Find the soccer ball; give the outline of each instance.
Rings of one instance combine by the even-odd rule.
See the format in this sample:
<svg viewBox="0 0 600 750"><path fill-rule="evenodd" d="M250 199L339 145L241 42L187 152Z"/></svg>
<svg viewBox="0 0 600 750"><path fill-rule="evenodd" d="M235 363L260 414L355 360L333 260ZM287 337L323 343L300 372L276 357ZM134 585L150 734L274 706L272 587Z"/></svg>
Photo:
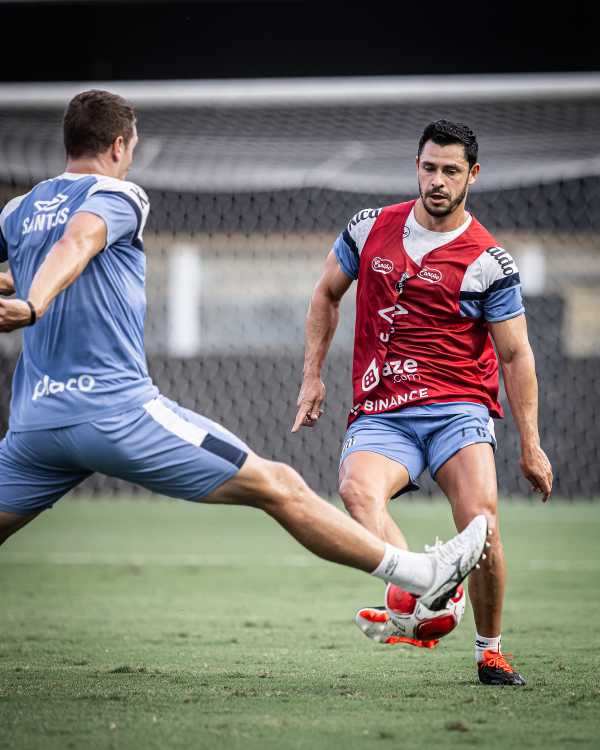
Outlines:
<svg viewBox="0 0 600 750"><path fill-rule="evenodd" d="M459 586L454 597L450 599L446 608L433 612L420 603L419 599L396 585L388 584L385 595L386 610L397 629L406 637L421 640L436 640L447 635L457 627L461 620L465 610L466 598L463 587Z"/></svg>

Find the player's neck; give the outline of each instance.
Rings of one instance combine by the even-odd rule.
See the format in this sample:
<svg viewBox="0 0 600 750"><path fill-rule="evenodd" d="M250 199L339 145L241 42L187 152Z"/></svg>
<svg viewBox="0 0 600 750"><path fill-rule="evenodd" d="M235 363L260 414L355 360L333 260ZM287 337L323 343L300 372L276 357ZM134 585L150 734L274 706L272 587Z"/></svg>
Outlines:
<svg viewBox="0 0 600 750"><path fill-rule="evenodd" d="M75 174L88 174L101 175L114 178L120 178L118 167L119 166L101 157L92 157L90 158L68 159L65 172Z"/></svg>
<svg viewBox="0 0 600 750"><path fill-rule="evenodd" d="M444 233L453 231L461 227L467 221L468 215L466 211L464 202L460 205L450 214L443 216L432 216L424 207L421 199L419 198L416 203L414 209L414 216L419 225L430 231Z"/></svg>

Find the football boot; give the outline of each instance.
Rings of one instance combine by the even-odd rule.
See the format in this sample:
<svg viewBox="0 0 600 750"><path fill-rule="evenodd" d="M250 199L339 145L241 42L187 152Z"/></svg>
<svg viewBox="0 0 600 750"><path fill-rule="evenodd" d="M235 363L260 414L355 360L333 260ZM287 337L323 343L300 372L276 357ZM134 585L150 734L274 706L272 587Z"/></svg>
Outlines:
<svg viewBox="0 0 600 750"><path fill-rule="evenodd" d="M477 515L462 532L443 544L435 544L427 553L434 562L434 578L431 587L419 597L421 603L431 611L438 611L445 608L449 599L455 595L458 587L471 571L478 565L480 560L485 558L484 550L489 544L487 537L492 534L488 529L487 518L483 515Z"/></svg>
<svg viewBox="0 0 600 750"><path fill-rule="evenodd" d="M487 685L505 685L522 686L526 685L526 681L509 663L506 657L511 655L507 654L506 656L500 652L496 652L491 650L485 650L483 656L483 660L478 663L478 674L480 682Z"/></svg>
<svg viewBox="0 0 600 750"><path fill-rule="evenodd" d="M355 623L364 634L369 638L377 642L390 645L403 644L407 644L422 648L435 648L439 642L438 640L420 640L407 637L395 626L388 613L385 607L366 607L357 612L355 618Z"/></svg>

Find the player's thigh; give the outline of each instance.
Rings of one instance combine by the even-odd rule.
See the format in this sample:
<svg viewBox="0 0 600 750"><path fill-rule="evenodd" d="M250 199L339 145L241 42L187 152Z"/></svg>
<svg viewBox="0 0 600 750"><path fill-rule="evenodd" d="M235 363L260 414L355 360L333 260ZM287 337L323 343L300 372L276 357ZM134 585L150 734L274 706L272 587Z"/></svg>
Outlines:
<svg viewBox="0 0 600 750"><path fill-rule="evenodd" d="M0 523L0 529L13 529L12 533L31 520L42 511L49 508L72 489L89 476L89 472L82 470L73 464L68 455L69 451L63 440L63 431L47 430L23 433L8 433L6 437L0 444L0 511L3 515L3 519ZM19 524L19 518L24 520Z"/></svg>
<svg viewBox="0 0 600 750"><path fill-rule="evenodd" d="M474 443L460 449L440 467L435 476L436 481L449 500L457 528L461 531L474 516L482 513L487 516L492 528L496 526L498 497L496 470L492 446L488 443Z"/></svg>
<svg viewBox="0 0 600 750"><path fill-rule="evenodd" d="M196 501L203 499L237 474L248 458L249 449L240 439L216 423L161 396L141 407L122 414L79 426L79 450L83 460L93 470L137 484L153 492L175 498Z"/></svg>
<svg viewBox="0 0 600 750"><path fill-rule="evenodd" d="M364 416L355 421L347 430L342 448L339 470L340 493L342 497L367 490L386 501L408 490L418 489L417 481L425 466L425 458L422 448L415 440L413 435L402 429L400 424L388 419L371 416Z"/></svg>
<svg viewBox="0 0 600 750"><path fill-rule="evenodd" d="M410 478L408 470L405 465L380 453L359 450L349 453L341 464L339 471L339 488L340 494L345 501L363 500L370 503L383 504L387 503L392 497L397 495L410 484Z"/></svg>

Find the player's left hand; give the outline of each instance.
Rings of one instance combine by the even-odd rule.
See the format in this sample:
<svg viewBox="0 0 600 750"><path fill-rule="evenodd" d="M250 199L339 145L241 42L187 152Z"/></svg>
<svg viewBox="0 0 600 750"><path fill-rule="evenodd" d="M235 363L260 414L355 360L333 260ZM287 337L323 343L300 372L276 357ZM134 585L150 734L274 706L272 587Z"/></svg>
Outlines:
<svg viewBox="0 0 600 750"><path fill-rule="evenodd" d="M0 272L0 295L7 296L14 294L15 290L13 277L10 271L6 272Z"/></svg>
<svg viewBox="0 0 600 750"><path fill-rule="evenodd" d="M528 447L523 447L520 463L521 469L524 475L531 484L534 490L542 494L542 502L546 502L550 496L552 490L553 480L553 474L551 465L546 455L539 445Z"/></svg>
<svg viewBox="0 0 600 750"><path fill-rule="evenodd" d="M25 301L17 299L0 299L0 332L9 332L29 325L31 318L31 311L28 304Z"/></svg>

